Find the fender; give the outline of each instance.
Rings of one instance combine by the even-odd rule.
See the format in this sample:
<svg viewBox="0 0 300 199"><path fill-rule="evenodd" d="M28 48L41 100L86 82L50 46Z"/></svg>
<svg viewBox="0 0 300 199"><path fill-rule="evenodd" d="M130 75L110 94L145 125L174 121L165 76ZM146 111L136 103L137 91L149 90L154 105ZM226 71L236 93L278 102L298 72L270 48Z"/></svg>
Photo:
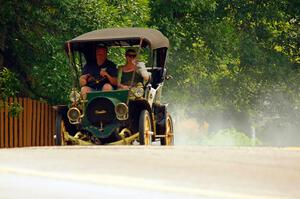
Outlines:
<svg viewBox="0 0 300 199"><path fill-rule="evenodd" d="M129 101L128 105L129 107L129 117L133 122L133 124L132 129L136 132L138 131L139 119L140 114L142 110L147 110L149 113L151 117L151 124L153 128L154 136L156 133L155 119L153 113L153 112L150 106L150 105L146 99L139 99L141 100Z"/></svg>

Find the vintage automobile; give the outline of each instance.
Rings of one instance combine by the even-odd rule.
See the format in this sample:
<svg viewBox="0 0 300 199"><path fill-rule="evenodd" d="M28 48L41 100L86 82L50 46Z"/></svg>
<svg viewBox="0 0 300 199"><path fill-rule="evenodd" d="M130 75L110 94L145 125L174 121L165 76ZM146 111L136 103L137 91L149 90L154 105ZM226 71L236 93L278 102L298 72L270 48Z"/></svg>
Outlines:
<svg viewBox="0 0 300 199"><path fill-rule="evenodd" d="M66 42L65 49L68 56L74 80L73 88L70 94L70 105L65 105L55 106L57 112L55 141L56 145L106 145L111 144L128 145L132 144L151 145L154 140L162 145L173 145L174 140L172 119L166 105L161 102L161 96L164 80L169 78L166 74L166 60L169 43L168 39L158 30L142 28L107 28L86 33L71 40ZM146 65L147 71L151 73L151 77L149 81L145 83L139 83L127 90L99 91L94 91L87 93L85 100L80 93L79 81L80 71L84 64L95 61L95 50L98 45L106 46L110 49L117 48L137 48L138 50L147 48L149 53L149 60ZM98 83L103 80L100 79L93 82Z"/></svg>

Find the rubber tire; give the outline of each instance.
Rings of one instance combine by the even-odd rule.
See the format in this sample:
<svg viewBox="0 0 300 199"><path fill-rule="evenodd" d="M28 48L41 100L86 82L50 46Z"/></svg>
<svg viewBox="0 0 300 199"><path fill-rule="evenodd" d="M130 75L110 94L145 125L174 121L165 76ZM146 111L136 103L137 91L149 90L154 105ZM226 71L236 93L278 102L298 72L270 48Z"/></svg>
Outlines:
<svg viewBox="0 0 300 199"><path fill-rule="evenodd" d="M166 121L166 125L164 134L166 137L160 139L161 143L161 145L172 145L170 146L174 145L174 134L173 123L172 118L170 114L167 114ZM169 126L170 132L168 132L172 134L172 136L171 140L167 140L168 135L166 134L168 134L167 129L168 131L168 125L171 125Z"/></svg>
<svg viewBox="0 0 300 199"><path fill-rule="evenodd" d="M64 125L64 119L63 121L62 116L60 113L58 116L57 114L56 120L56 124L55 133L56 137L55 141L55 145L60 146L64 145L62 141L62 122Z"/></svg>
<svg viewBox="0 0 300 199"><path fill-rule="evenodd" d="M151 131L152 131L151 118L149 112L147 110L143 110L140 114L139 121L139 139L140 145L151 145L152 143L152 137L150 134L148 142L146 141L145 143L145 131L148 130L144 128L147 128L145 124L145 121L148 120L148 122L150 129L147 129Z"/></svg>

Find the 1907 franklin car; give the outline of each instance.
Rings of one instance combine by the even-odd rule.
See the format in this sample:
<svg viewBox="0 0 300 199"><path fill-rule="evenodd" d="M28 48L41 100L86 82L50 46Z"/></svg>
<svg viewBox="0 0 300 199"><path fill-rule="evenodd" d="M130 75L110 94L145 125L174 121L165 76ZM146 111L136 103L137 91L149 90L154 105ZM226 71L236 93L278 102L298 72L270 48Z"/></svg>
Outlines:
<svg viewBox="0 0 300 199"><path fill-rule="evenodd" d="M70 94L70 104L57 106L56 132L55 141L56 145L86 145L129 144L138 143L142 145L151 145L153 141L160 141L161 145L173 145L174 140L172 120L167 108L167 104L161 103L161 96L164 80L168 79L166 73L166 60L169 43L168 39L160 32L154 29L138 28L109 28L86 33L71 40L66 42L65 49L68 55L74 79L74 83L73 88ZM144 49L148 49L148 61L146 65L147 71L152 74L149 81L145 83L139 82L129 89L108 91L95 91L89 92L85 98L81 95L78 80L83 64L95 60L95 48L100 45L107 47L111 49L116 48L137 48L139 53ZM100 78L93 83L97 83L102 81Z"/></svg>

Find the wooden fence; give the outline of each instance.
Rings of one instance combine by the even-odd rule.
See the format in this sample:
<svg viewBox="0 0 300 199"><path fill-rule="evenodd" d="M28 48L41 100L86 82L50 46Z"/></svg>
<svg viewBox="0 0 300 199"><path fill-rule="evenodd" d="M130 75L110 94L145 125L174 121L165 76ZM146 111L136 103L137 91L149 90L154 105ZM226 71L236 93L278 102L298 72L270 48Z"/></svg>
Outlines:
<svg viewBox="0 0 300 199"><path fill-rule="evenodd" d="M54 145L54 141L53 137L55 132L55 120L56 114L52 107L45 103L27 98L17 98L16 101L23 107L23 111L20 113L19 117L10 117L7 108L0 108L0 148L9 147L17 147L40 146L47 146ZM9 99L9 103L13 103L13 99Z"/></svg>

